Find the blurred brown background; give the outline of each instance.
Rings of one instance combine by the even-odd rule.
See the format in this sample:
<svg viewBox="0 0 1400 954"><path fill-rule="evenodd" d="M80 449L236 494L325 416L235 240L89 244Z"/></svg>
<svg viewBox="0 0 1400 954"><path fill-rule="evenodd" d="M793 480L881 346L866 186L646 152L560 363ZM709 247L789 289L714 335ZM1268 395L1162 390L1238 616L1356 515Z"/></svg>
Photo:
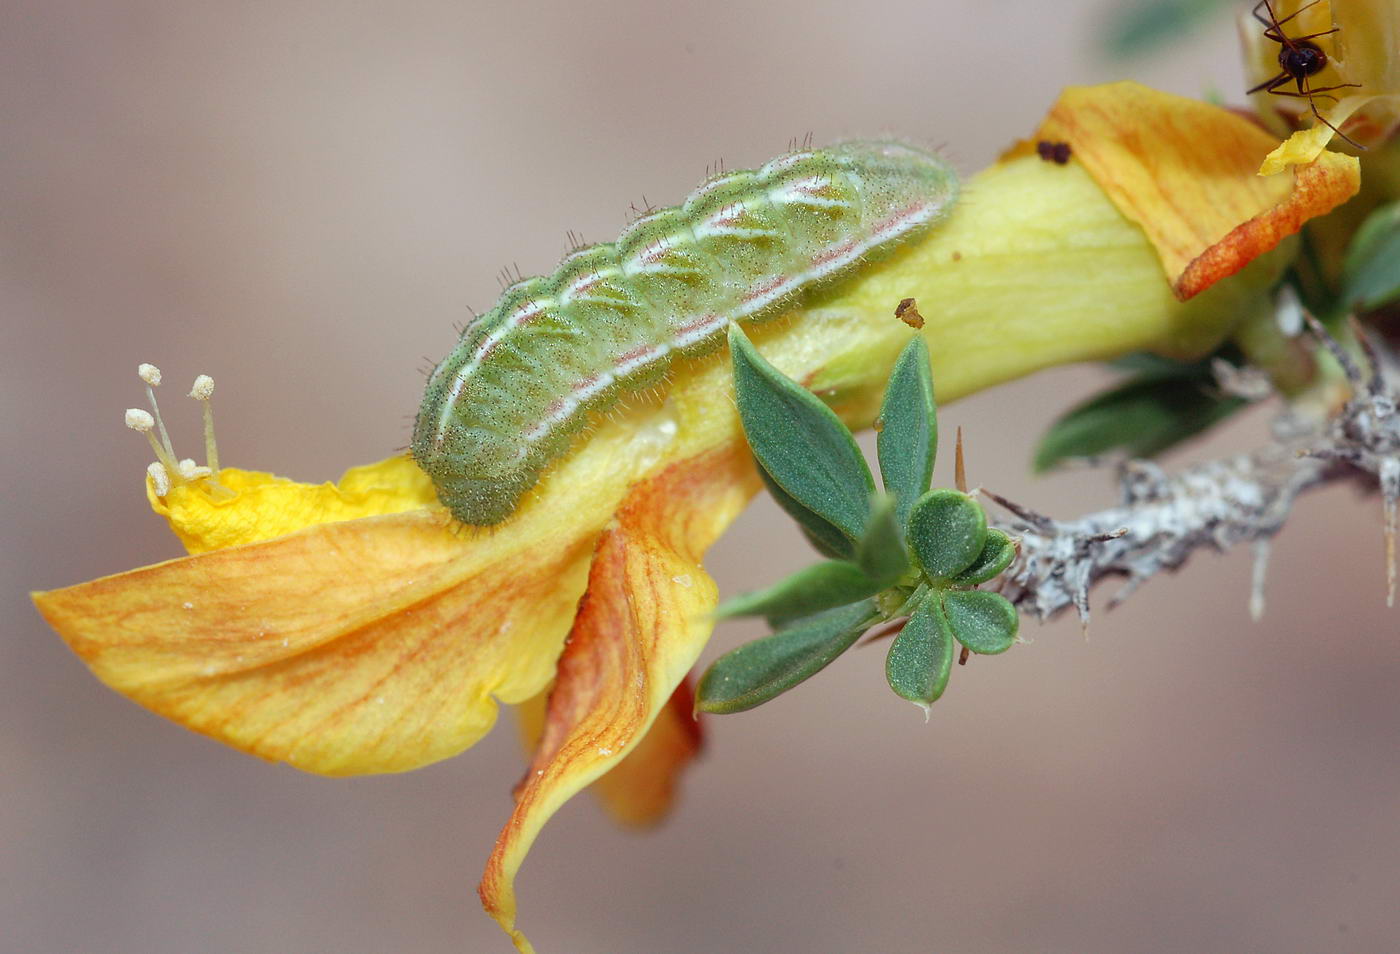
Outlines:
<svg viewBox="0 0 1400 954"><path fill-rule="evenodd" d="M40 621L25 594L168 558L181 551L141 497L146 445L121 426L121 409L142 403L137 362L159 363L178 450L198 451L197 411L179 392L197 372L214 375L224 462L319 480L405 444L425 361L449 350L453 323L494 300L500 266L547 271L564 249L566 228L606 241L623 225L629 202L678 200L719 156L735 167L757 164L811 129L819 140L887 132L938 144L968 173L1032 126L1062 85L1130 77L1193 96L1213 87L1241 99L1233 30L1227 21L1126 66L1096 56L1094 36L1107 2L714 2L673 7L651 3L84 2L0 2L0 342L0 600L0 949L6 952L505 951L509 945L478 909L473 888L522 764L507 717L487 741L460 758L404 776L329 781L250 759L152 716L101 687ZM1247 621L1248 555L1206 556L1097 620L1087 642L1073 619L1025 629L1032 643L960 670L930 723L883 688L881 651L857 652L796 693L754 713L711 721L711 745L672 821L646 837L615 831L587 797L572 803L547 829L522 874L522 922L543 953L1390 950L1400 929L1400 766L1397 761L1400 612L1384 610L1378 502L1338 490L1307 499L1277 547L1265 622ZM944 422L968 428L973 479L1063 516L1110 503L1108 477L1081 472L1034 482L1026 476L1030 447L1053 415L1105 377L1100 370L1070 368L952 406ZM710 560L729 593L808 559L796 535L760 500ZM1258 413L1173 461L1247 446L1263 433ZM722 628L706 659L756 632Z"/></svg>

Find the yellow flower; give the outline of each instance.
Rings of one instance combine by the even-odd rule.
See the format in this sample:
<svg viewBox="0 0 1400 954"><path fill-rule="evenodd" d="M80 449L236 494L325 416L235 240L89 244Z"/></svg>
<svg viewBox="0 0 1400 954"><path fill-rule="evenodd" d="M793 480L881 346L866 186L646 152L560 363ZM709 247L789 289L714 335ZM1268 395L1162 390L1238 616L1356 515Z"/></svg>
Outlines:
<svg viewBox="0 0 1400 954"><path fill-rule="evenodd" d="M207 474L172 462L148 479L148 494L193 555L34 596L40 611L103 682L157 712L250 753L330 775L408 770L455 754L477 741L495 721L498 701L525 706L536 717L538 746L481 883L481 900L524 952L531 947L515 926L514 878L542 825L568 798L607 774L602 793L620 818L644 823L665 811L679 770L699 746L684 680L709 636L717 593L701 557L759 487L733 406L727 361L713 356L677 367L668 394L608 419L552 470L509 520L487 530L454 526L419 470L402 457L353 470L337 485L314 486L211 465ZM1356 161L1331 154L1288 177L1260 179L1252 174L1273 140L1230 111L1124 84L1067 91L1035 135L968 182L964 199L944 225L858 276L812 297L799 313L752 330L765 356L824 397L854 426L870 423L887 370L911 331L892 315L901 298L918 298L943 402L1048 366L1151 349L1181 357L1208 352L1244 320L1270 309L1269 292L1288 259L1287 235L1357 191ZM1068 144L1067 163L1039 159L1036 140Z"/></svg>
<svg viewBox="0 0 1400 954"><path fill-rule="evenodd" d="M1310 37L1328 59L1324 69L1306 78L1306 89L1340 87L1328 93L1300 97L1297 81L1291 79L1279 87L1284 97L1259 90L1254 101L1264 119L1276 119L1279 109L1291 114L1316 111L1320 116L1311 126L1293 133L1267 156L1258 173L1271 176L1292 165L1312 163L1342 129L1346 137L1366 148L1388 140L1400 126L1400 7L1392 0L1269 0L1273 16L1282 24L1277 33L1289 39L1287 45L1265 36L1265 25L1250 13L1241 16L1240 29L1248 82L1253 87L1281 74L1280 52L1303 37Z"/></svg>

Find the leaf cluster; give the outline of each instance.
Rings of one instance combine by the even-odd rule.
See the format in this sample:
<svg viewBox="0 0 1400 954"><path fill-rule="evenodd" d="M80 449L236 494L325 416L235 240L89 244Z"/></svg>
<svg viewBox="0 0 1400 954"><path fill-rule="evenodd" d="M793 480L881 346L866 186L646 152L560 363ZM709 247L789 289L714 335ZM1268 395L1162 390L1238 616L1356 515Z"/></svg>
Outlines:
<svg viewBox="0 0 1400 954"><path fill-rule="evenodd" d="M885 663L888 682L897 694L926 708L943 694L958 647L979 655L1005 652L1015 640L1019 620L1013 606L999 594L975 589L1004 571L1017 552L1013 539L988 526L985 511L973 497L958 489L931 489L937 442L936 402L928 354L923 338L914 337L900 355L888 382L878 423L877 450L883 490L877 492L871 471L848 429L820 399L767 363L736 324L729 334L737 404L745 433L769 491L827 560L808 567L771 587L733 599L719 608L718 616L765 616L774 632L720 657L703 676L698 687L696 709L716 713L739 712L767 702L823 669L872 628L893 622L898 629Z"/></svg>

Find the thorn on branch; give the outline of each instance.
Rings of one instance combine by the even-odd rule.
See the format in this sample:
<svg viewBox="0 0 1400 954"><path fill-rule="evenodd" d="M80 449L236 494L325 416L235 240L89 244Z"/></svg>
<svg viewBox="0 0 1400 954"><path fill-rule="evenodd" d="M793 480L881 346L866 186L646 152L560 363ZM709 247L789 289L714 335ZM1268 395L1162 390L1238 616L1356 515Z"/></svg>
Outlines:
<svg viewBox="0 0 1400 954"><path fill-rule="evenodd" d="M1036 529L1047 531L1055 528L1056 522L1051 518L1022 505L1013 502L992 491L983 488L981 492L995 503Z"/></svg>

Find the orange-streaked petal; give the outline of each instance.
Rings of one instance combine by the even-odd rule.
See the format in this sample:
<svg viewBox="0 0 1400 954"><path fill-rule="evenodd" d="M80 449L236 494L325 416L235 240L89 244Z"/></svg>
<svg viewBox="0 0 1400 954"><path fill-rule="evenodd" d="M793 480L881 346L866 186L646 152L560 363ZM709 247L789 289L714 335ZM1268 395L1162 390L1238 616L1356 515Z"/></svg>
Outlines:
<svg viewBox="0 0 1400 954"><path fill-rule="evenodd" d="M1037 138L1069 142L1072 151L1127 218L1141 226L1154 246L1175 294L1184 301L1237 271L1294 232L1308 219L1326 213L1359 189L1359 169L1354 158L1331 154L1321 168L1299 174L1295 179L1258 177L1259 160L1277 143L1267 132L1233 112L1126 82L1066 89L1040 128Z"/></svg>
<svg viewBox="0 0 1400 954"><path fill-rule="evenodd" d="M704 743L703 716L693 710L693 682L688 676L679 685L642 740L614 767L592 784L591 790L612 818L621 825L643 827L662 821L674 803L681 774L702 750ZM548 695L546 691L516 706L514 711L521 740L533 764L546 724ZM532 765L521 777L511 793L518 799L534 771Z"/></svg>
<svg viewBox="0 0 1400 954"><path fill-rule="evenodd" d="M747 451L735 441L702 456L677 462L636 487L614 521L598 541L585 598L559 664L556 684L550 695L545 733L514 810L489 860L479 889L484 905L525 953L533 949L516 927L515 874L543 825L570 797L623 760L661 713L709 638L717 587L699 563L702 553L741 509L757 485Z"/></svg>
<svg viewBox="0 0 1400 954"><path fill-rule="evenodd" d="M593 783L593 790L613 819L623 825L641 827L655 824L666 816L674 804L681 774L704 748L703 716L695 712L692 682L688 677L682 680L639 744L614 767Z"/></svg>

